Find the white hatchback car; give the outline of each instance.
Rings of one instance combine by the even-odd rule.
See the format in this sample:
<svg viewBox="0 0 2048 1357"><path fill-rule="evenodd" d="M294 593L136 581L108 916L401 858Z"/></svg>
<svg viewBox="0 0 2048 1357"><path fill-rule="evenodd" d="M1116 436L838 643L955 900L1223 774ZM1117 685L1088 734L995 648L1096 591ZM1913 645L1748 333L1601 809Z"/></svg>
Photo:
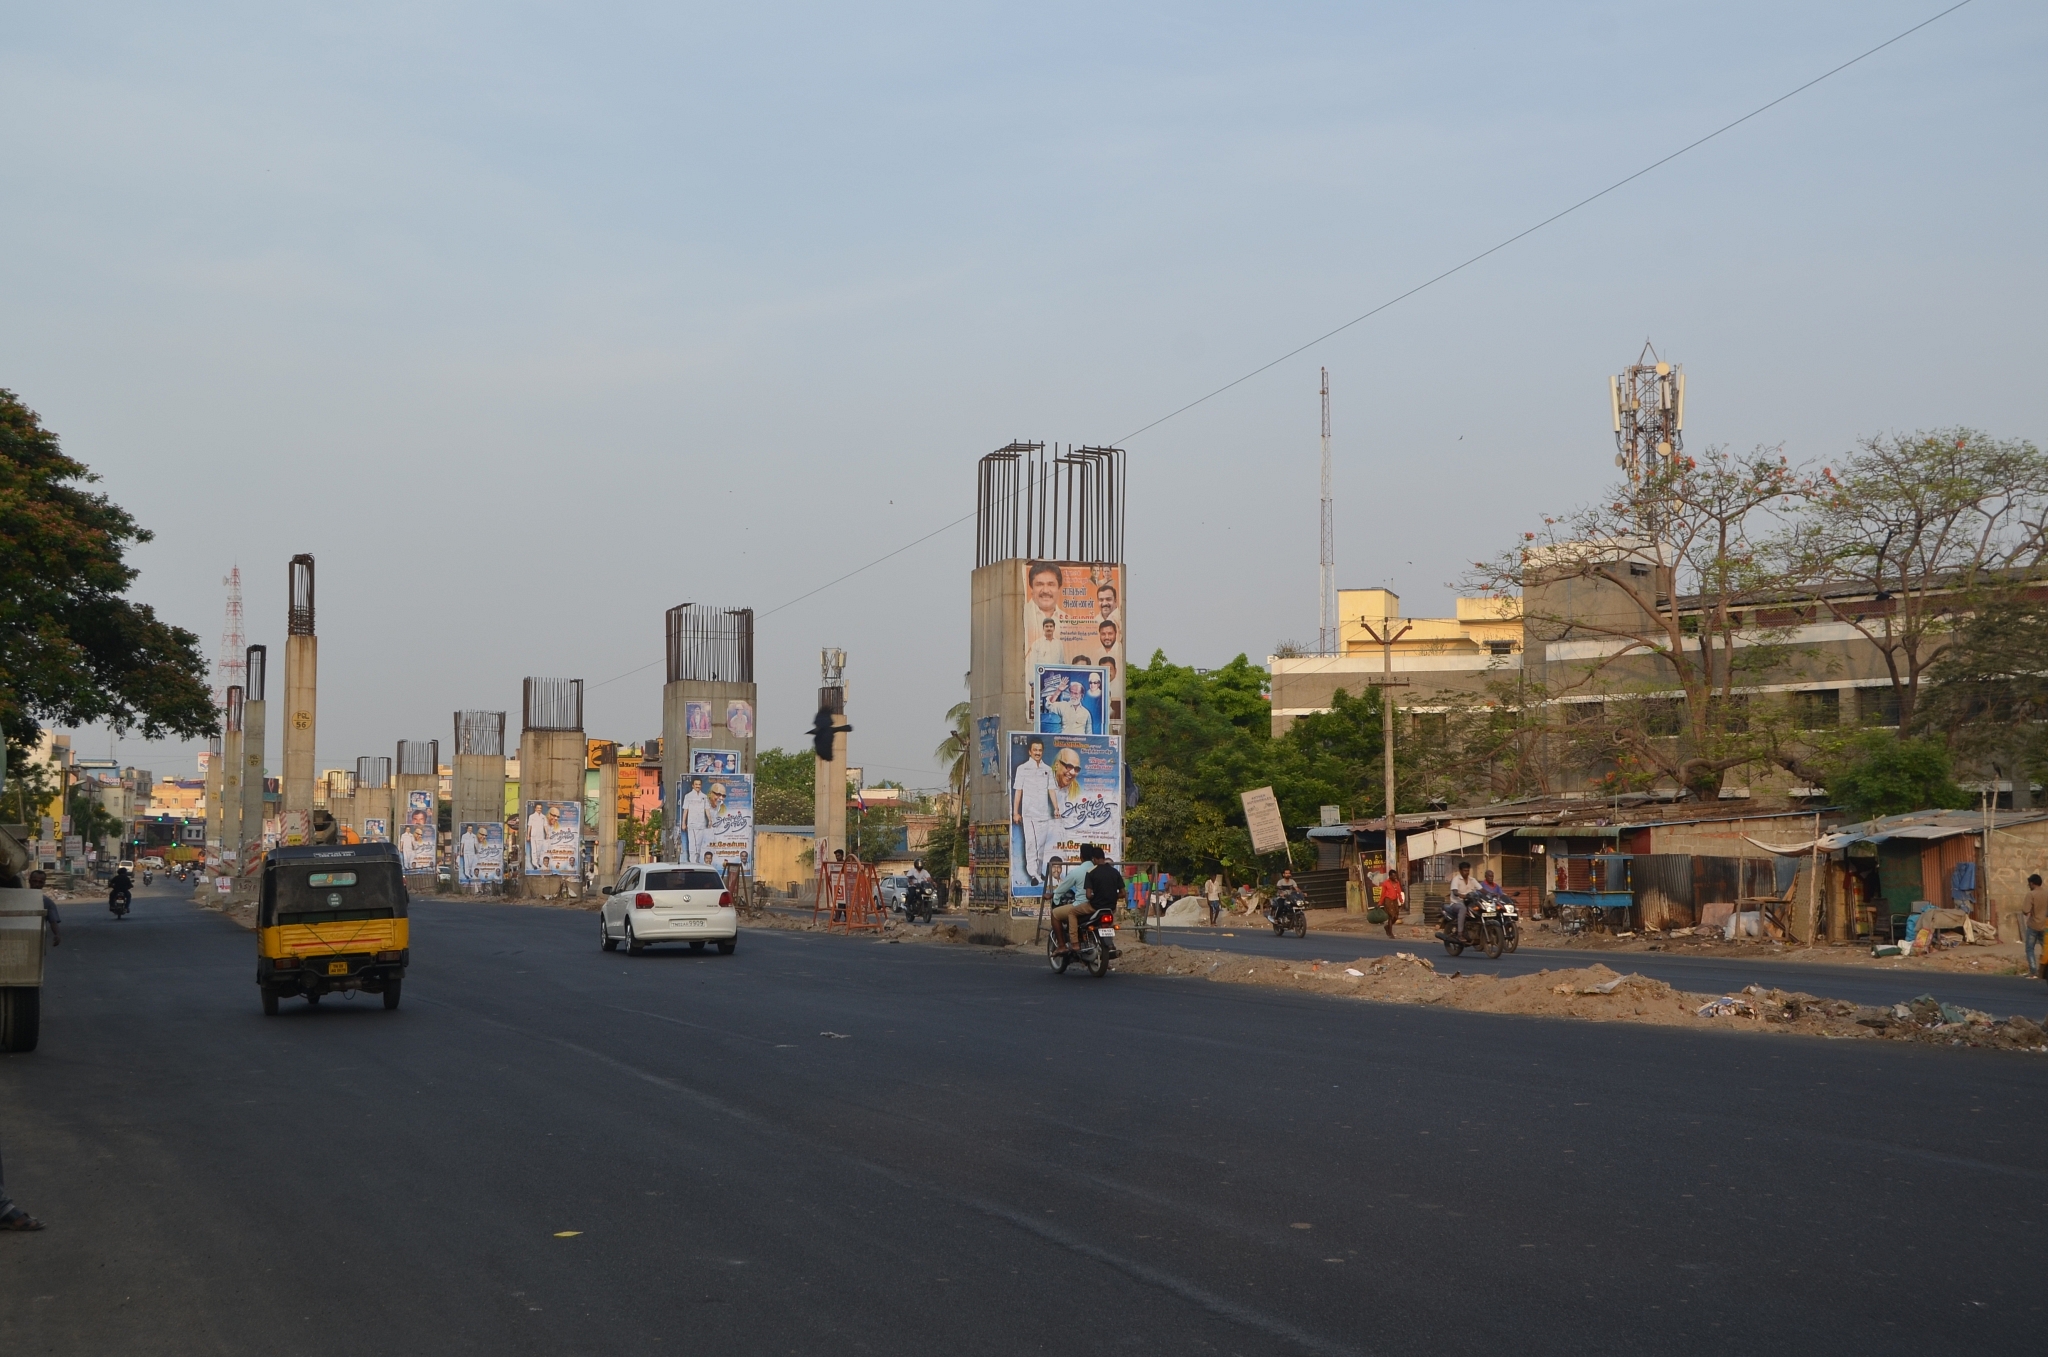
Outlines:
<svg viewBox="0 0 2048 1357"><path fill-rule="evenodd" d="M736 950L738 916L721 875L709 867L670 863L654 863L628 868L614 887L608 888L600 913L603 950L614 951L622 942L631 954L641 954L649 944L686 941L693 951L702 951L707 942L716 942L719 953L730 955Z"/></svg>

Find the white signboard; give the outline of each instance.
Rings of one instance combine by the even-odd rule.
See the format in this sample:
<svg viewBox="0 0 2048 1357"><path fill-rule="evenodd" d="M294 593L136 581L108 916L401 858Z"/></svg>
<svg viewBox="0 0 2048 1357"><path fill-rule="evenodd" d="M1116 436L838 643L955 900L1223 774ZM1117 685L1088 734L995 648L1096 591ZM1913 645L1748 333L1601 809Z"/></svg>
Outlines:
<svg viewBox="0 0 2048 1357"><path fill-rule="evenodd" d="M1286 851L1288 842L1284 822L1273 789L1269 786L1240 793L1255 854L1262 854Z"/></svg>

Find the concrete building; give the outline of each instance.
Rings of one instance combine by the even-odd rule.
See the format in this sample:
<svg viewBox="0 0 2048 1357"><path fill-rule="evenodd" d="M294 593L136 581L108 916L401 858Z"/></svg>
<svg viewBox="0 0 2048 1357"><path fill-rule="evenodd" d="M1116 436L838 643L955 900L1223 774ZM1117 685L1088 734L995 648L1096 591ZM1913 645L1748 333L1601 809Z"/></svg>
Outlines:
<svg viewBox="0 0 2048 1357"><path fill-rule="evenodd" d="M1329 710L1339 688L1361 696L1369 685L1368 676L1383 673L1384 653L1365 628L1403 632L1392 648L1392 673L1411 680L1407 690L1399 695L1399 705L1410 705L1448 693L1479 695L1491 684L1521 672L1524 641L1519 599L1480 595L1457 598L1455 615L1447 618L1403 618L1398 594L1384 588L1339 590L1339 655L1270 656L1273 734L1284 734L1298 716Z"/></svg>

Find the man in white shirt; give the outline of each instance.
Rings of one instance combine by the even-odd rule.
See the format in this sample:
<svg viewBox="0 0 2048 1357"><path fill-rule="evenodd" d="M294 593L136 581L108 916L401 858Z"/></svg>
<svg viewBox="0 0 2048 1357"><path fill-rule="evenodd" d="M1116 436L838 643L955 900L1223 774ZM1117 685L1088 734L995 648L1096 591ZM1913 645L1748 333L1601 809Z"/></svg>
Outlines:
<svg viewBox="0 0 2048 1357"><path fill-rule="evenodd" d="M1054 800L1054 774L1044 761L1045 741L1034 736L1029 742L1026 761L1016 767L1012 776L1013 799L1012 820L1021 827L1023 840L1023 867L1029 885L1042 886L1046 863L1056 838L1057 810Z"/></svg>
<svg viewBox="0 0 2048 1357"><path fill-rule="evenodd" d="M1444 915L1448 925L1447 930L1453 937L1461 936L1469 910L1469 898L1479 890L1479 882L1470 876L1471 864L1461 860L1457 865L1457 870L1448 883L1447 900Z"/></svg>
<svg viewBox="0 0 2048 1357"><path fill-rule="evenodd" d="M1055 708L1061 720L1061 733L1086 735L1093 733L1091 715L1084 701L1081 683L1076 679L1067 684L1063 698Z"/></svg>
<svg viewBox="0 0 2048 1357"><path fill-rule="evenodd" d="M548 846L548 822L542 802L531 802L531 808L525 824L525 846L526 869L529 874L542 874L545 869L545 859Z"/></svg>
<svg viewBox="0 0 2048 1357"><path fill-rule="evenodd" d="M689 791L681 800L681 825L685 841L685 861L693 863L701 862L704 843L707 837L711 819L711 803L704 791L703 778L692 778Z"/></svg>
<svg viewBox="0 0 2048 1357"><path fill-rule="evenodd" d="M465 883L475 882L477 875L479 847L477 834L478 826L472 823L463 825L463 832L458 845L458 880Z"/></svg>

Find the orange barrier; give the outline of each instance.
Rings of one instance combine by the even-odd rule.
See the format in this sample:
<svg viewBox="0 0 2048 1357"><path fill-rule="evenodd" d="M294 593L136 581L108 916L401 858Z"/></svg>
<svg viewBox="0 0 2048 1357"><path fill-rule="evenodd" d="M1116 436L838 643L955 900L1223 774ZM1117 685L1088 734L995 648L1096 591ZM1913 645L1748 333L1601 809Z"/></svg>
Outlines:
<svg viewBox="0 0 2048 1357"><path fill-rule="evenodd" d="M813 917L814 924L825 914L827 926L851 931L857 929L879 930L886 920L886 913L881 907L877 876L872 866L856 861L835 860L820 865L816 882Z"/></svg>

